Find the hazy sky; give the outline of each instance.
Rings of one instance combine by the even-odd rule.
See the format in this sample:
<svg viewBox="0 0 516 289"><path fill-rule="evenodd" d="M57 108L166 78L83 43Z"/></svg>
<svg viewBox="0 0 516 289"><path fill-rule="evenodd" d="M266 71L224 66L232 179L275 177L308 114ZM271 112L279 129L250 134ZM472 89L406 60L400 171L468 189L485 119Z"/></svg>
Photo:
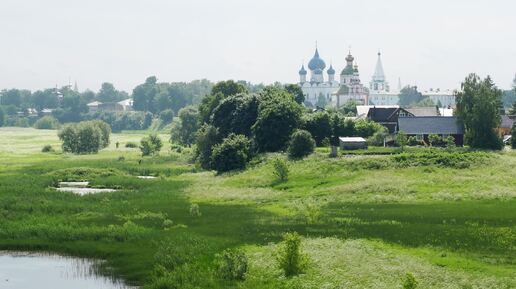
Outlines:
<svg viewBox="0 0 516 289"><path fill-rule="evenodd" d="M161 81L172 82L206 78L211 80L244 79L253 82L297 82L300 65L309 61L313 54L316 40L322 57L329 65L331 61L338 72L343 68L349 45L359 66L362 82L369 82L375 65L377 50L381 49L386 76L395 88L399 76L404 84L416 84L423 88L457 88L464 77L471 72L492 76L499 87L508 88L516 72L516 1L512 0L388 0L287 0L182 0L0 0L0 88L19 88L36 89L77 82L81 90L89 88L97 91L103 81L112 82L118 88L130 91L148 76L155 75Z"/></svg>

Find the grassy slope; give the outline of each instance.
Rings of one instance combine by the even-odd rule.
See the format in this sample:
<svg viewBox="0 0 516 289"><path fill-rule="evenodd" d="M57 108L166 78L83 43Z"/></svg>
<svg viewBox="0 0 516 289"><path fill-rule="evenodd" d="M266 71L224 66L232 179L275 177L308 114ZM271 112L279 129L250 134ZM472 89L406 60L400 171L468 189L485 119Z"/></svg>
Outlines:
<svg viewBox="0 0 516 289"><path fill-rule="evenodd" d="M396 288L405 272L413 272L424 288L469 288L506 288L516 287L515 273L516 211L516 156L513 152L497 155L483 165L469 169L449 169L430 167L395 169L363 169L359 164L369 157L328 159L323 152L302 161L292 162L289 182L275 184L270 165L263 161L243 172L217 176L210 172L197 172L184 155L169 153L166 147L161 158L145 159L142 165L138 165L139 158L135 150L114 147L115 142L139 141L141 134L114 134L109 148L94 156L76 156L38 153L44 144L59 145L54 131L0 128L0 243L0 249L9 248L56 251L76 255L105 258L116 274L136 283L148 282L160 242L167 239L182 251L195 251L189 258L200 278L189 281L203 288L218 288L236 286L243 288L280 288L288 286L312 288L316 285L325 288ZM51 190L52 171L71 167L117 168L121 173L110 177L91 179L97 185L119 185L126 189L121 192L80 197ZM273 256L277 242L283 232L294 230L305 235L304 249L312 260L307 274L288 280L280 276ZM225 284L208 276L214 254L228 247L241 247L248 251L251 262L251 271L246 281L238 284ZM202 217L191 217L188 212L191 202L200 204ZM134 175L155 174L162 176L157 180L138 180ZM172 220L175 226L164 226L164 220ZM123 155L126 160L122 162L116 160ZM188 246L192 243L201 244L196 247Z"/></svg>

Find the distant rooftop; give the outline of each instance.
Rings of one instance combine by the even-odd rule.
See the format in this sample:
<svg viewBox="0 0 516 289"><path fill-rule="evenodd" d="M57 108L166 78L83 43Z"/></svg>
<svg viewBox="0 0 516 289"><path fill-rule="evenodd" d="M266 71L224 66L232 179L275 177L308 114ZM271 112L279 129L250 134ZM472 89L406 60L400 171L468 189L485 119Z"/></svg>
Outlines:
<svg viewBox="0 0 516 289"><path fill-rule="evenodd" d="M398 119L399 127L399 131L412 135L417 134L464 134L463 126L456 117L424 116L422 117L401 117Z"/></svg>

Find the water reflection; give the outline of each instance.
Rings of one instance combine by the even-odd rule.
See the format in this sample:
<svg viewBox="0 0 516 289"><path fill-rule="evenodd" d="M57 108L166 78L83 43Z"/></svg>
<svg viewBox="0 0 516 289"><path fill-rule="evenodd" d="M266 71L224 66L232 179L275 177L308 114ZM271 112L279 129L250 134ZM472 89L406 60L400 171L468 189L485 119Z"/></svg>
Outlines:
<svg viewBox="0 0 516 289"><path fill-rule="evenodd" d="M0 289L123 289L136 288L124 285L121 281L106 277L98 274L98 269L101 264L99 261L95 261L88 259L77 258L35 253L5 252L0 252Z"/></svg>

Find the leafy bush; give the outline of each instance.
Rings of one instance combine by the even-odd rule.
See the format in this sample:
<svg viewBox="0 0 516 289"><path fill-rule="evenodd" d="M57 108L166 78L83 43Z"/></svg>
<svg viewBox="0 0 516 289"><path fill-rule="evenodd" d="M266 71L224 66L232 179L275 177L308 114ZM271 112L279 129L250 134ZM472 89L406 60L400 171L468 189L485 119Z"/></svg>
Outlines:
<svg viewBox="0 0 516 289"><path fill-rule="evenodd" d="M365 159L361 159L355 160L349 163L350 168L353 170L363 169L368 170L376 170L388 168L390 165L390 161L389 159L381 158L363 158Z"/></svg>
<svg viewBox="0 0 516 289"><path fill-rule="evenodd" d="M110 130L106 129L103 122L97 121L93 122L83 122L67 125L57 134L62 142L62 147L64 152L71 152L76 154L91 153L96 153L101 149L107 146L106 142L109 143L109 134Z"/></svg>
<svg viewBox="0 0 516 289"><path fill-rule="evenodd" d="M51 116L44 116L38 120L34 123L33 127L37 129L55 129L59 128L59 121L55 118Z"/></svg>
<svg viewBox="0 0 516 289"><path fill-rule="evenodd" d="M306 269L308 262L308 257L301 253L300 247L301 243L301 239L298 233L294 232L295 233L287 233L283 235L283 241L279 250L277 258L279 265L280 269L282 269L286 277L288 277L300 274Z"/></svg>
<svg viewBox="0 0 516 289"><path fill-rule="evenodd" d="M416 289L418 285L418 283L414 276L410 273L407 273L402 283L403 289Z"/></svg>
<svg viewBox="0 0 516 289"><path fill-rule="evenodd" d="M277 182L284 182L288 180L289 170L287 163L284 160L280 158L275 158L273 161L273 173L276 178Z"/></svg>
<svg viewBox="0 0 516 289"><path fill-rule="evenodd" d="M230 280L244 280L248 269L248 260L244 252L228 250L224 250L221 254L217 254L215 259L216 271L218 276L223 279Z"/></svg>
<svg viewBox="0 0 516 289"><path fill-rule="evenodd" d="M428 137L429 141L431 146L435 146L439 145L442 141L442 138L438 135L434 134L430 134Z"/></svg>
<svg viewBox="0 0 516 289"><path fill-rule="evenodd" d="M202 214L200 210L200 208L198 204L191 204L190 208L189 209L189 214L194 217L200 217Z"/></svg>
<svg viewBox="0 0 516 289"><path fill-rule="evenodd" d="M174 111L171 109L167 109L160 112L159 117L163 122L164 123L170 123L173 119L174 115Z"/></svg>
<svg viewBox="0 0 516 289"><path fill-rule="evenodd" d="M388 136L388 132L386 128L385 127L381 127L383 128L375 132L372 136L367 139L368 144L374 146L383 146L385 138Z"/></svg>
<svg viewBox="0 0 516 289"><path fill-rule="evenodd" d="M41 151L45 153L46 152L53 152L55 151L53 147L50 145L45 145L42 149Z"/></svg>
<svg viewBox="0 0 516 289"><path fill-rule="evenodd" d="M421 145L422 143L420 140L419 142L415 136L412 136L408 138L407 143L410 146L414 146Z"/></svg>
<svg viewBox="0 0 516 289"><path fill-rule="evenodd" d="M177 269L181 266L187 264L192 264L197 260L198 256L197 252L205 249L206 245L201 239L195 237L185 236L181 236L176 239L171 239L163 241L159 244L158 249L154 257L156 265L160 267L164 271L172 271Z"/></svg>
<svg viewBox="0 0 516 289"><path fill-rule="evenodd" d="M101 148L109 147L108 146L110 142L111 127L106 123L100 120L95 120L88 122L95 126L100 130L101 134L101 140L100 144Z"/></svg>
<svg viewBox="0 0 516 289"><path fill-rule="evenodd" d="M298 130L291 135L290 143L288 149L288 155L292 158L301 158L311 154L314 150L315 146L315 142L309 132L305 130Z"/></svg>
<svg viewBox="0 0 516 289"><path fill-rule="evenodd" d="M137 148L138 146L138 144L133 142L127 142L125 145L126 148Z"/></svg>
<svg viewBox="0 0 516 289"><path fill-rule="evenodd" d="M110 168L108 169L98 168L79 167L75 168L70 168L58 170L54 171L48 174L56 181L88 181L97 178L104 178L114 176L125 176L125 174L118 170Z"/></svg>
<svg viewBox="0 0 516 289"><path fill-rule="evenodd" d="M450 136L452 135L449 136L444 139L445 144L447 148L451 148L456 147L455 140L454 136Z"/></svg>
<svg viewBox="0 0 516 289"><path fill-rule="evenodd" d="M406 146L408 142L408 138L406 134L404 132L400 131L399 131L396 136L396 144L401 147L402 152L403 151L405 146Z"/></svg>
<svg viewBox="0 0 516 289"><path fill-rule="evenodd" d="M376 132L380 132L385 130L386 129L382 125L370 120L366 119L360 119L354 122L354 129L355 135L360 137L367 138L373 136Z"/></svg>
<svg viewBox="0 0 516 289"><path fill-rule="evenodd" d="M239 135L231 134L226 138L225 138L221 144L216 145L213 147L211 163L213 168L218 172L225 172L233 170L241 169L245 168L247 163L250 158L250 141L243 135Z"/></svg>
<svg viewBox="0 0 516 289"><path fill-rule="evenodd" d="M431 151L413 153L403 153L393 156L393 159L397 167L410 167L434 165L442 167L455 168L460 169L469 167L473 164L482 162L489 156L485 153L477 152L471 152L467 153L461 152L456 152L440 150L433 150Z"/></svg>
<svg viewBox="0 0 516 289"><path fill-rule="evenodd" d="M148 136L143 138L140 142L140 149L142 153L142 156L157 155L160 151L163 145L161 139L156 134L152 134Z"/></svg>

